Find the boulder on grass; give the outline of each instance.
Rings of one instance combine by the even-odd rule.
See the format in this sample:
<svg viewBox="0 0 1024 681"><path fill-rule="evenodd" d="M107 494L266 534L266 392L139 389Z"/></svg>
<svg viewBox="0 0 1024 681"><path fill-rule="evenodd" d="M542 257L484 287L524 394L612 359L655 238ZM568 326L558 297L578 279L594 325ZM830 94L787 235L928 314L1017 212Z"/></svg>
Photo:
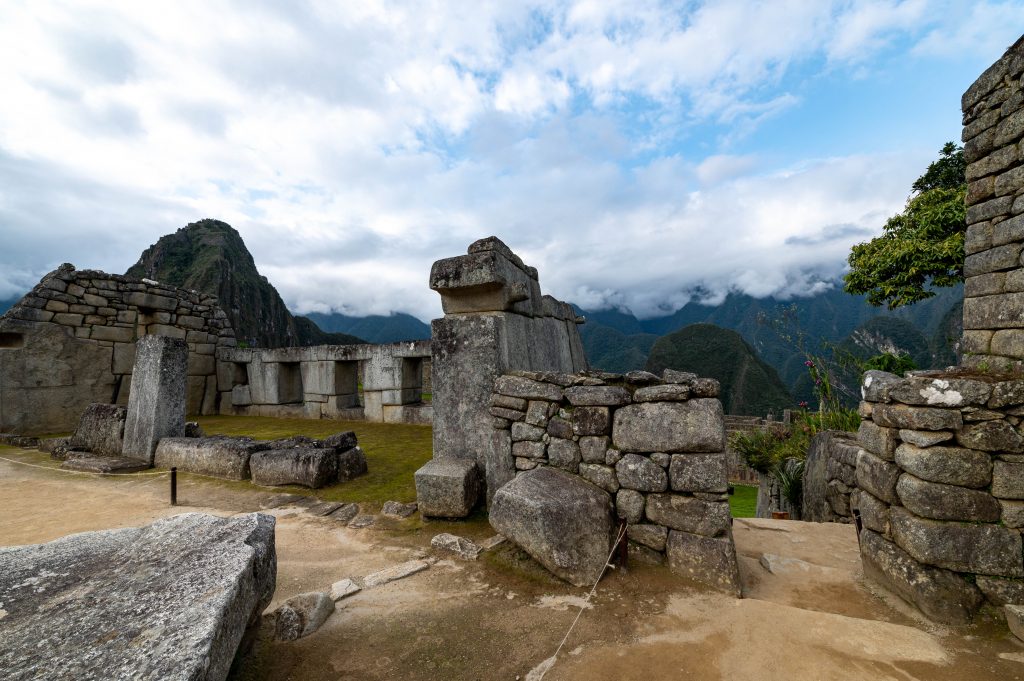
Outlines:
<svg viewBox="0 0 1024 681"><path fill-rule="evenodd" d="M479 476L476 464L473 460L465 459L447 458L443 459L433 459L416 471L414 478L417 494L418 508L422 516L449 518L460 518L468 516L476 504L479 493Z"/></svg>
<svg viewBox="0 0 1024 681"><path fill-rule="evenodd" d="M596 582L604 569L613 542L614 526L611 497L606 491L574 475L558 469L546 467L531 470L521 474L498 490L494 497L489 518L494 529L518 545L555 575L577 586L590 586Z"/></svg>
<svg viewBox="0 0 1024 681"><path fill-rule="evenodd" d="M332 484L338 480L338 459L336 450L332 448L308 447L294 447L296 448L270 450L254 453L250 459L250 469L253 483L262 486L273 486L294 484L316 489Z"/></svg>

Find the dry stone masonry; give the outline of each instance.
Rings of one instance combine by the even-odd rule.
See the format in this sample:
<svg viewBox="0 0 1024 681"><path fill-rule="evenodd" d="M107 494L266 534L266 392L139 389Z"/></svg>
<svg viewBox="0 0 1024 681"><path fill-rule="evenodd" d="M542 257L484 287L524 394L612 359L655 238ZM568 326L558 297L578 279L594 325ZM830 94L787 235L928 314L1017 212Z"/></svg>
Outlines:
<svg viewBox="0 0 1024 681"><path fill-rule="evenodd" d="M623 375L596 373L569 374L516 371L496 378L489 408L495 451L518 476L496 492L490 515L492 525L556 574L577 585L592 584L605 564L619 519L625 519L630 549L660 562L666 559L672 570L702 584L739 595L740 586L727 493L728 464L723 414L716 381L668 369L661 378L643 371Z"/></svg>
<svg viewBox="0 0 1024 681"><path fill-rule="evenodd" d="M851 496L857 489L856 469L859 446L854 434L839 431L825 431L815 435L812 439L806 456L803 481L803 497L800 519L812 522L833 522L848 523L852 521Z"/></svg>
<svg viewBox="0 0 1024 681"><path fill-rule="evenodd" d="M985 600L995 605L1024 604L1024 558L1021 531L1024 526L1024 439L1020 427L1024 409L1024 379L1001 380L986 375L954 374L925 374L903 378L871 370L863 379L865 419L861 422L856 470L857 488L850 501L862 520L861 553L866 573L919 607L929 617L947 623L967 623Z"/></svg>
<svg viewBox="0 0 1024 681"><path fill-rule="evenodd" d="M77 270L67 263L44 277L38 285L0 318L0 431L20 433L72 431L80 414L92 403L128 404L137 340L148 334L181 339L188 347L187 396L189 413L213 414L217 412L216 348L235 345L234 333L215 297L160 284L89 270Z"/></svg>
<svg viewBox="0 0 1024 681"><path fill-rule="evenodd" d="M1024 361L1024 268L1021 263L1024 244L1024 87L1024 41L1023 37L973 83L962 97L964 155L967 162L967 229L965 241L965 283L963 352L965 365L1002 371L1021 368Z"/></svg>

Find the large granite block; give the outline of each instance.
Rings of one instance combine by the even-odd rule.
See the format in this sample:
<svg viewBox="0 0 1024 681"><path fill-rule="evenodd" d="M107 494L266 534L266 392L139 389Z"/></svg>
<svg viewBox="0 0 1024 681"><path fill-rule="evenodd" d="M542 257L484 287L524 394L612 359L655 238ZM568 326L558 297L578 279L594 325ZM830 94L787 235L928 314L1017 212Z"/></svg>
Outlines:
<svg viewBox="0 0 1024 681"><path fill-rule="evenodd" d="M136 361L132 376L131 388L124 433L123 455L152 463L158 442L164 437L177 437L184 434L186 410L186 389L188 346L184 340L160 336L145 336L136 343Z"/></svg>

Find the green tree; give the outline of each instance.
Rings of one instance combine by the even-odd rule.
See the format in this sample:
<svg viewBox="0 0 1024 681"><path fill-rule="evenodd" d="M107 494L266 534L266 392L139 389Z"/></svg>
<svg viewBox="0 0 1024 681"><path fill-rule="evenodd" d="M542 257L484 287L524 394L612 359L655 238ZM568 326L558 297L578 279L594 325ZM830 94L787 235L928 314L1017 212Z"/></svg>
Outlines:
<svg viewBox="0 0 1024 681"><path fill-rule="evenodd" d="M966 168L961 147L949 141L941 150L940 156L912 186L915 193L911 195L904 210L888 220L880 237L853 246L848 260L851 270L844 278L846 292L867 295L868 302L874 305L888 304L890 309L913 303L936 295L927 286L951 286L963 280L964 238L966 227Z"/></svg>

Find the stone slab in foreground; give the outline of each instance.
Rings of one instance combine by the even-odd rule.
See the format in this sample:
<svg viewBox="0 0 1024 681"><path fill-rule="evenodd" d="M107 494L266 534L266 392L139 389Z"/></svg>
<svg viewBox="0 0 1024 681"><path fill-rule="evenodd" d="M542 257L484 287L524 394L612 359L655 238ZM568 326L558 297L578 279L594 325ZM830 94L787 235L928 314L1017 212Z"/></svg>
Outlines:
<svg viewBox="0 0 1024 681"><path fill-rule="evenodd" d="M225 679L246 628L256 622L273 595L276 579L274 517L258 513L228 518L186 513L142 527L74 534L49 543L0 549L0 607L6 613L0 621L0 668L5 679L112 679L212 681Z"/></svg>

